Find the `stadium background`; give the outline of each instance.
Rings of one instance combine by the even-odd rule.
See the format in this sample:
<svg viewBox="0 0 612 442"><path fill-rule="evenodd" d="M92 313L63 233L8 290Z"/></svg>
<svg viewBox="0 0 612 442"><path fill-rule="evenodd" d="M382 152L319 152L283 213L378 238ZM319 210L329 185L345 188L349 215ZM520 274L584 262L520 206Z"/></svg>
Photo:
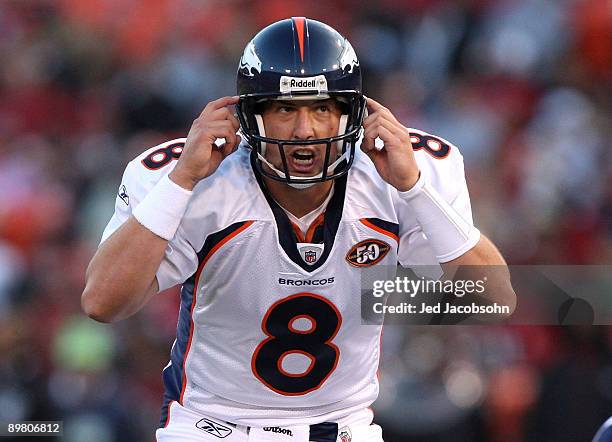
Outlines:
<svg viewBox="0 0 612 442"><path fill-rule="evenodd" d="M176 326L177 290L160 295L135 317L112 326L97 324L82 315L79 304L85 269L113 208L114 197L125 164L142 150L164 140L185 134L192 120L209 100L234 93L235 68L243 46L258 29L282 17L303 15L325 21L343 32L355 46L365 71L365 92L390 107L403 123L446 137L462 147L477 225L496 242L511 264L609 264L612 253L612 152L611 148L612 4L609 0L406 0L304 2L293 0L270 0L265 2L172 0L2 0L0 12L0 420L64 420L66 441L152 441L161 402L161 370L167 361ZM609 327L389 327L384 338L380 399L375 405L376 421L384 425L386 441L589 442L597 426L612 412L612 333Z"/></svg>

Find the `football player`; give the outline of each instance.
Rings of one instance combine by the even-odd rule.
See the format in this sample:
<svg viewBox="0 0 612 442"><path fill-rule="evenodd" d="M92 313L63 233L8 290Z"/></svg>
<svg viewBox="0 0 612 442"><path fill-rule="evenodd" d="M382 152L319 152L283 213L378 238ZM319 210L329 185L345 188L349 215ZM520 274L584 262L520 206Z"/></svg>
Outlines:
<svg viewBox="0 0 612 442"><path fill-rule="evenodd" d="M474 227L460 150L445 140L401 125L388 108L362 94L360 64L351 44L333 28L312 19L290 18L267 26L248 43L240 60L237 77L237 96L223 97L209 103L193 123L187 136L150 148L127 165L113 215L104 233L100 247L89 265L82 304L88 316L109 323L132 315L158 292L182 283L176 340L163 373L165 393L157 441L336 441L382 441L381 428L373 424L370 406L377 396L381 325L362 325L360 274L370 266L474 264L505 265L499 251Z"/></svg>

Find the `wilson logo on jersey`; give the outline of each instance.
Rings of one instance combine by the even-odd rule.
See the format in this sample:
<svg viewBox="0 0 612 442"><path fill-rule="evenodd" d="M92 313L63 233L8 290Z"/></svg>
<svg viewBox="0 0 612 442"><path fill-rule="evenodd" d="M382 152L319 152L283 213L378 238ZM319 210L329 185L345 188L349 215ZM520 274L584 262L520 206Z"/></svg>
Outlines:
<svg viewBox="0 0 612 442"><path fill-rule="evenodd" d="M263 431L266 432L271 432L286 435L292 437L293 437L293 432L290 430L285 428L277 427L263 427Z"/></svg>
<svg viewBox="0 0 612 442"><path fill-rule="evenodd" d="M365 267L374 265L381 261L387 254L391 248L389 244L377 239L367 239L356 244L350 249L346 256L346 260L352 265L356 267Z"/></svg>
<svg viewBox="0 0 612 442"><path fill-rule="evenodd" d="M224 438L231 434L232 430L225 426L215 422L209 419L204 418L196 423L196 427L218 438Z"/></svg>

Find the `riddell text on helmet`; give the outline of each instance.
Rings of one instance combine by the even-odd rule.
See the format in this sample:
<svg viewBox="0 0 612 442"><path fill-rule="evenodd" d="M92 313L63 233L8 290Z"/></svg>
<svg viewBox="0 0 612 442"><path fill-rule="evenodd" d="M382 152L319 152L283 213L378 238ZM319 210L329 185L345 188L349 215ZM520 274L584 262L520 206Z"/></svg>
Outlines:
<svg viewBox="0 0 612 442"><path fill-rule="evenodd" d="M320 92L327 91L328 88L327 81L324 75L319 75L312 77L296 77L282 76L280 80L280 93L286 93L300 91L316 91Z"/></svg>

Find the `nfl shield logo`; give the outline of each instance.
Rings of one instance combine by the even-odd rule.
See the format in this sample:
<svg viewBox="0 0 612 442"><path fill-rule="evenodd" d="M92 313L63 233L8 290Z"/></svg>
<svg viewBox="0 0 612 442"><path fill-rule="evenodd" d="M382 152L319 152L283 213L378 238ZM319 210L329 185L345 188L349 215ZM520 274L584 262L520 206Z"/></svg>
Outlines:
<svg viewBox="0 0 612 442"><path fill-rule="evenodd" d="M316 256L317 256L315 251L305 251L304 258L305 262L308 263L312 263L316 262L317 258Z"/></svg>
<svg viewBox="0 0 612 442"><path fill-rule="evenodd" d="M338 438L340 442L351 442L352 438L352 435L349 428L348 427L344 427L339 430Z"/></svg>
<svg viewBox="0 0 612 442"><path fill-rule="evenodd" d="M323 253L324 248L323 244L302 243L298 243L297 245L300 254L305 263L312 267L315 263L319 260Z"/></svg>

